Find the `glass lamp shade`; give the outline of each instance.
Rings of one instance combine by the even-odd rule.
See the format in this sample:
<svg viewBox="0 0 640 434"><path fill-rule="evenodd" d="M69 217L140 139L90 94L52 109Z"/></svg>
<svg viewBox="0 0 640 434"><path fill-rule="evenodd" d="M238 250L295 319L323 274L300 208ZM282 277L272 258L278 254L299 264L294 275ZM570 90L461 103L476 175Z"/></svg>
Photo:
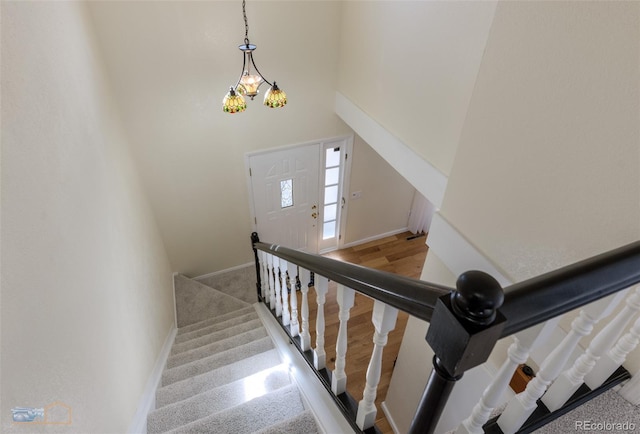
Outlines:
<svg viewBox="0 0 640 434"><path fill-rule="evenodd" d="M247 106L244 98L231 87L229 91L223 100L223 112L232 114L241 112L245 111Z"/></svg>
<svg viewBox="0 0 640 434"><path fill-rule="evenodd" d="M236 94L238 94L242 96L244 96L248 93L247 92L244 86L240 83L236 86L235 90Z"/></svg>
<svg viewBox="0 0 640 434"><path fill-rule="evenodd" d="M287 97L285 92L279 89L276 83L274 81L274 85L266 92L264 100L264 105L265 105L271 108L277 108L284 107L287 103Z"/></svg>
<svg viewBox="0 0 640 434"><path fill-rule="evenodd" d="M251 75L248 71L244 71L239 83L243 86L247 96L251 97L251 99L258 94L258 88L262 82L262 78L258 75Z"/></svg>

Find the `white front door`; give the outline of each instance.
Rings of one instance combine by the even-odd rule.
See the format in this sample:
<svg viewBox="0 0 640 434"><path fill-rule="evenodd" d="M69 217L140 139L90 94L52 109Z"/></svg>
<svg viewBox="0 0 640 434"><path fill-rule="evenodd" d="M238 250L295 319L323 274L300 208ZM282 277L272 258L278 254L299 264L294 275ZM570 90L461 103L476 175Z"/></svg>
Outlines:
<svg viewBox="0 0 640 434"><path fill-rule="evenodd" d="M255 218L256 229L261 241L281 245L311 253L318 253L319 208L319 175L320 143L307 145L252 155L248 159Z"/></svg>

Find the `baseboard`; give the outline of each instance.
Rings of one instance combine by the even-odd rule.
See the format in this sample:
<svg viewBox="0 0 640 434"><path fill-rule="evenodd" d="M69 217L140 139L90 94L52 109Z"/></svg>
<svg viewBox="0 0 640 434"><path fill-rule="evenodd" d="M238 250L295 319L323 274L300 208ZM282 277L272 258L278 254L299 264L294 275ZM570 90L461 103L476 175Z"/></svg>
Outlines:
<svg viewBox="0 0 640 434"><path fill-rule="evenodd" d="M369 242L374 241L390 236L397 235L397 234L409 231L408 226L403 228L399 229L380 234L362 239L352 242L346 243L340 248L348 248L363 244Z"/></svg>
<svg viewBox="0 0 640 434"><path fill-rule="evenodd" d="M173 301L174 321L174 327L176 328L178 327L177 310L177 303L175 285L176 276L180 274L181 273L175 272L174 272L172 276Z"/></svg>
<svg viewBox="0 0 640 434"><path fill-rule="evenodd" d="M395 434L399 434L400 432L392 416L387 407L386 402L387 401L382 401L381 406L382 410L385 415L386 419L394 433Z"/></svg>
<svg viewBox="0 0 640 434"><path fill-rule="evenodd" d="M634 405L640 405L640 375L637 373L635 373L630 380L619 389L619 393L623 398L629 402Z"/></svg>
<svg viewBox="0 0 640 434"><path fill-rule="evenodd" d="M255 262L251 262L239 265L222 270L217 271L191 278L194 280L204 279L218 275L233 271L254 265L255 267Z"/></svg>
<svg viewBox="0 0 640 434"><path fill-rule="evenodd" d="M155 401L156 391L160 385L163 371L178 329L174 325L170 330L166 338L143 392L137 409L127 431L130 434L147 434L147 417L150 412L155 409Z"/></svg>

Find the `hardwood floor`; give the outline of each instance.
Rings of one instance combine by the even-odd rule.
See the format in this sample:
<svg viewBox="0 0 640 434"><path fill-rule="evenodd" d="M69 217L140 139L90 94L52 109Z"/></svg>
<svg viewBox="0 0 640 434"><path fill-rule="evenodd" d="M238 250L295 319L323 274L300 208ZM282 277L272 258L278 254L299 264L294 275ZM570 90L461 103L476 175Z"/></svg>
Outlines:
<svg viewBox="0 0 640 434"><path fill-rule="evenodd" d="M408 239L414 236L409 231L361 245L329 253L325 256L343 261L419 279L428 250L424 236ZM356 293L354 305L350 312L350 318L348 322L348 347L346 360L347 390L357 402L361 400L366 381L366 372L373 348L373 336L374 330L371 320L373 300L366 296ZM393 432L380 406L386 396L393 369L400 347L408 317L407 313L399 312L396 328L388 334L388 344L384 349L381 379L376 399L377 414L376 425L385 434L392 434ZM338 314L339 308L336 299L335 283L330 282L325 308L325 349L327 356L327 367L331 370L335 370L335 347L339 324ZM312 346L315 346L315 321L317 309L315 289L310 288L309 294L310 328L312 339Z"/></svg>

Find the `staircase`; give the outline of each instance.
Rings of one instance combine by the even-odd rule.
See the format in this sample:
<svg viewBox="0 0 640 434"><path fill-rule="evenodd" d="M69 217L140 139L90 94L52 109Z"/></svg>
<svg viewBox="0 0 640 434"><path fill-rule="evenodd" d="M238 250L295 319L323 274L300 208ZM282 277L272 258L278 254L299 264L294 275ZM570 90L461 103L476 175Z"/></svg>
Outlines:
<svg viewBox="0 0 640 434"><path fill-rule="evenodd" d="M155 409L147 415L147 433L344 433L354 431L348 426L338 425L346 422L340 413L337 418L328 408L336 409L335 402L313 374L303 373L307 361L302 354L296 362L283 347L292 347L291 343L300 341L300 337L292 337L274 322L269 308L261 304L253 305L244 300L251 300L254 289L241 278L222 285L224 292L177 274L175 278L176 309L178 330L156 393ZM593 422L608 424L615 427L620 424L635 428L640 426L640 410L620 397L612 388L629 377L629 373L621 367L610 379L592 391L579 389L566 405L556 411L551 424L540 426L549 421L549 413L542 400L539 404L546 414L534 413L522 427L511 432L542 432L552 434L582 429ZM504 432L494 418L479 431L468 432ZM636 305L640 295L640 287L626 301L627 307ZM585 405L574 409L573 401L587 401L585 393L592 394ZM301 281L309 281L308 272L300 267ZM316 286L321 287L326 278L316 274ZM466 433L468 426L462 423L454 433ZM601 299L598 308L603 309L613 300ZM505 404L494 411L494 417L503 412ZM308 309L302 309L303 330ZM286 262L283 269L297 278ZM579 365L584 355L567 366ZM638 319L633 329L636 336L640 323ZM241 273L256 273L252 266ZM589 348L593 354L598 347L592 343ZM611 334L606 326L599 334ZM516 339L513 346L525 342ZM333 419L337 425L328 425ZM202 281L211 285L216 282Z"/></svg>
<svg viewBox="0 0 640 434"><path fill-rule="evenodd" d="M175 279L178 331L162 377L161 384L156 393L156 409L148 414L147 433L320 433L313 414L307 409L295 382L290 376L288 366L283 363L254 307L248 303L178 274Z"/></svg>

